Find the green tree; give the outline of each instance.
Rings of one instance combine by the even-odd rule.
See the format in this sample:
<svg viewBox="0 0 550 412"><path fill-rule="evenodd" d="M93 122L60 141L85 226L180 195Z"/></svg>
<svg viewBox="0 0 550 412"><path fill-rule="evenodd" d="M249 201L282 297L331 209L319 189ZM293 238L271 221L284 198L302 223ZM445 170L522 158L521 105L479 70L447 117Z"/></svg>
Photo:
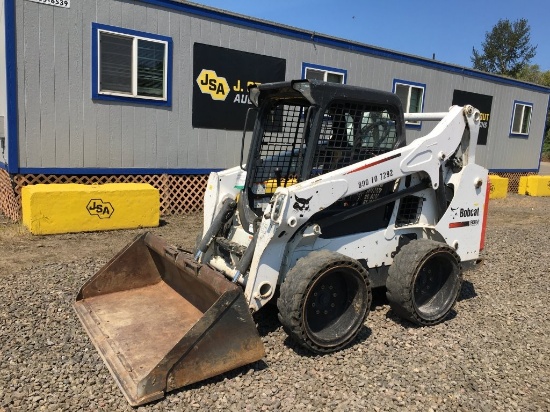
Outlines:
<svg viewBox="0 0 550 412"><path fill-rule="evenodd" d="M519 71L516 77L519 80L525 81L533 83L547 87L550 87L550 70L546 71L541 71L539 65L535 64L533 65L527 65Z"/></svg>
<svg viewBox="0 0 550 412"><path fill-rule="evenodd" d="M532 46L530 42L530 27L526 19L522 19L511 22L507 19L500 19L490 32L486 32L485 40L482 44L482 52L478 51L474 46L471 59L474 69L516 78L520 72L528 66L531 60L535 56L537 46Z"/></svg>

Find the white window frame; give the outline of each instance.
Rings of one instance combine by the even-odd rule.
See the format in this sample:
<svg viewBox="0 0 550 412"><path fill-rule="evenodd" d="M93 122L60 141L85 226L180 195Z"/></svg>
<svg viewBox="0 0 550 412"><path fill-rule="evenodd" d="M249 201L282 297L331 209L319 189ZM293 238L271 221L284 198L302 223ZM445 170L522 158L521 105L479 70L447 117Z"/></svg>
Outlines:
<svg viewBox="0 0 550 412"><path fill-rule="evenodd" d="M532 119L533 109L533 104L531 103L516 100L513 105L512 112L510 127L510 136L528 137L530 132L530 127ZM521 116L519 124L519 130L514 130L514 127L516 115L516 107L521 106L520 116ZM520 132L523 128L524 124L525 111L526 107L530 109L529 117L527 127L527 132Z"/></svg>
<svg viewBox="0 0 550 412"><path fill-rule="evenodd" d="M302 65L302 78L307 80L307 70L313 70L323 72L323 81L328 82L328 74L333 74L341 76L342 80L341 84L346 84L347 78L347 70L341 69L309 63L304 62Z"/></svg>
<svg viewBox="0 0 550 412"><path fill-rule="evenodd" d="M172 83L172 40L170 37L123 28L96 23L92 23L92 99L133 102L147 104L165 106L171 106L172 95L171 91ZM130 69L131 71L131 92L126 92L101 89L101 44L100 40L102 34L108 34L125 38L132 40L132 61ZM162 96L154 96L138 94L138 40L161 44L164 48L163 63Z"/></svg>
<svg viewBox="0 0 550 412"><path fill-rule="evenodd" d="M107 95L133 97L134 98L143 98L153 100L167 100L167 73L168 51L168 42L139 36L129 35L112 31L98 29L98 58L97 62L98 66L98 93ZM100 39L102 33L128 38L133 40L132 45L132 65L131 69L132 73L132 92L128 93L105 90L101 90L100 82L101 76L101 46ZM138 40L142 40L154 43L159 43L164 45L163 74L163 97L138 95L138 77L137 73L138 67Z"/></svg>
<svg viewBox="0 0 550 412"><path fill-rule="evenodd" d="M405 103L403 109L405 113L410 113L411 93L413 88L419 89L422 91L420 105L420 112L412 112L415 113L423 113L424 109L425 94L426 90L426 85L421 83L412 82L396 79L395 79L393 83L393 93L397 95L397 86L404 86L408 88L406 105ZM421 121L406 121L404 125L409 126L421 128Z"/></svg>

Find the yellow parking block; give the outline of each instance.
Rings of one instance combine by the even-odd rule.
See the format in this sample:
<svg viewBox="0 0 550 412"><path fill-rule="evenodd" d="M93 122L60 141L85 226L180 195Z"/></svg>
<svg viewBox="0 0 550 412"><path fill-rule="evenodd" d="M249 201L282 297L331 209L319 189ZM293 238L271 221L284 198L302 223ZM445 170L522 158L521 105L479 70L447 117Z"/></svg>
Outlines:
<svg viewBox="0 0 550 412"><path fill-rule="evenodd" d="M489 199L505 198L507 196L508 188L508 179L501 177L497 175L489 175L490 185L490 190Z"/></svg>
<svg viewBox="0 0 550 412"><path fill-rule="evenodd" d="M22 204L23 224L35 235L77 232L83 232L158 226L160 214L160 204L159 191L149 184L135 183L115 183L100 185L64 184L40 184L22 187Z"/></svg>
<svg viewBox="0 0 550 412"><path fill-rule="evenodd" d="M518 187L518 194L523 195L527 194L526 193L527 185L527 180L528 176L521 176L520 179Z"/></svg>
<svg viewBox="0 0 550 412"><path fill-rule="evenodd" d="M534 196L550 196L550 175L543 176L533 175L531 176L525 176L520 178L520 181L518 191L519 194Z"/></svg>

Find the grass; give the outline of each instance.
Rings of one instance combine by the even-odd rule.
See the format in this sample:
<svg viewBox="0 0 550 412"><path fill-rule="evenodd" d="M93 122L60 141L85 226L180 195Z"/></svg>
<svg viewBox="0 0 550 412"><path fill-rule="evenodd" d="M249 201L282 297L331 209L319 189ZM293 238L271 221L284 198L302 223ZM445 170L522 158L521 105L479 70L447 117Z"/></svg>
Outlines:
<svg viewBox="0 0 550 412"><path fill-rule="evenodd" d="M541 160L545 162L550 162L550 135L547 134L543 144Z"/></svg>
<svg viewBox="0 0 550 412"><path fill-rule="evenodd" d="M5 216L0 212L0 240L6 240L15 238L19 238L27 235L28 231L21 222L15 222Z"/></svg>

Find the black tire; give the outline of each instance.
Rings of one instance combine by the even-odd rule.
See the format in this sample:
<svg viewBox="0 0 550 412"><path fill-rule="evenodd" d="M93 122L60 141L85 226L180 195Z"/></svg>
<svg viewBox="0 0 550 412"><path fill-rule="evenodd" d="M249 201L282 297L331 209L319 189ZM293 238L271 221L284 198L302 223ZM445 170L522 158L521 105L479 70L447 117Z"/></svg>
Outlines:
<svg viewBox="0 0 550 412"><path fill-rule="evenodd" d="M288 273L280 289L280 296L277 302L279 313L279 319L288 335L305 348L315 353L321 354L337 351L352 342L361 328L370 309L372 295L368 273L359 262L336 252L323 250L312 252L300 259Z"/></svg>
<svg viewBox="0 0 550 412"><path fill-rule="evenodd" d="M453 249L444 243L426 239L413 240L401 248L390 267L386 284L387 290L386 294L392 309L397 315L418 325L427 326L442 322L449 314L455 304L461 289L462 281L462 270L459 257Z"/></svg>

